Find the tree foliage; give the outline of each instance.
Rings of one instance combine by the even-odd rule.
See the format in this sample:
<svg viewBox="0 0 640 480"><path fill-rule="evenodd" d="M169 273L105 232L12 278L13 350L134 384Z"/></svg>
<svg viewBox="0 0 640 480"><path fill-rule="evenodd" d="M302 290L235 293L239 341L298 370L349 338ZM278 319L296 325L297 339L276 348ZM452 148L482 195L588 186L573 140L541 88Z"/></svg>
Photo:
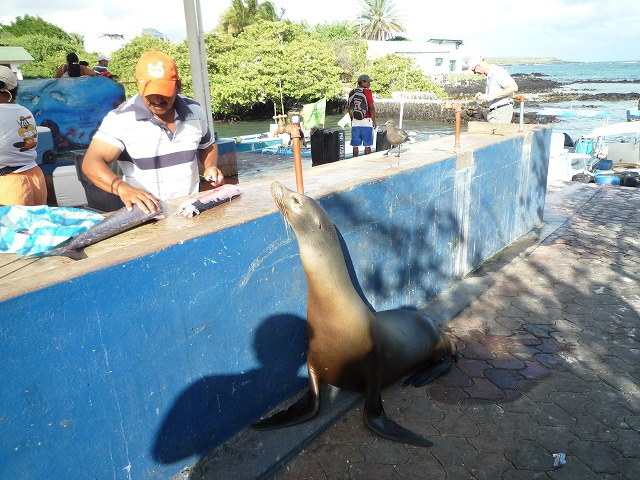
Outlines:
<svg viewBox="0 0 640 480"><path fill-rule="evenodd" d="M334 99L341 94L340 69L336 64L336 58L330 47L304 33L298 26L283 22L260 21L249 26L235 38L228 34L208 35L205 40L209 62L209 76L213 112L219 115L243 114L259 103L275 103L278 107L309 103L325 97Z"/></svg>
<svg viewBox="0 0 640 480"><path fill-rule="evenodd" d="M113 74L117 75L118 79L124 86L127 97L131 96L138 92L135 79L135 72L137 63L142 54L154 50L159 50L175 59L183 79L187 74L190 78L190 69L186 70L183 60L176 58L177 48L174 43L162 40L150 35L144 34L133 39L121 48L110 55L109 71ZM188 66L188 53L186 62Z"/></svg>
<svg viewBox="0 0 640 480"><path fill-rule="evenodd" d="M432 91L441 98L446 98L446 94L442 87L435 84L431 78L424 75L422 71L416 64L415 60L401 55L394 54L375 59L370 70L370 75L373 79L372 88L376 95L389 98L394 91ZM405 85L405 73L406 75L406 88Z"/></svg>
<svg viewBox="0 0 640 480"><path fill-rule="evenodd" d="M23 17L18 16L10 25L2 25L0 28L0 35L11 35L16 37L38 35L52 39L58 39L64 41L72 41L71 36L61 28L42 19L43 18L26 15Z"/></svg>
<svg viewBox="0 0 640 480"><path fill-rule="evenodd" d="M370 40L376 40L380 41L387 40L393 37L395 32L400 33L406 30L392 0L362 0L363 9L359 16L360 28L360 33L363 38Z"/></svg>
<svg viewBox="0 0 640 480"><path fill-rule="evenodd" d="M404 89L405 69L407 73L406 89L410 91L433 91L441 97L445 93L423 74L414 61L398 55L390 55L372 62L366 59L367 43L359 34L358 26L348 22L338 22L311 27L307 24L294 24L290 22L255 19L235 35L230 33L212 33L205 36L205 43L212 109L217 118L243 117L258 106L281 109L313 102L325 97L330 101L339 99L353 86L358 75L364 71L374 78L374 93L383 97ZM24 47L34 58L34 62L21 67L25 78L51 78L59 64L66 62L67 52L76 52L81 60L87 60L91 66L97 64L97 53L86 53L78 44L82 39L74 34L68 34L57 27L34 17L25 16L0 29L0 44ZM185 96L194 97L187 40L176 44L146 34L135 38L120 49L112 53L109 69L124 86L128 97L136 93L135 67L141 55L151 50L160 50L173 57L178 66ZM238 0L245 6L262 5L253 0ZM24 34L26 25L31 25L34 31Z"/></svg>
<svg viewBox="0 0 640 480"><path fill-rule="evenodd" d="M366 58L367 46L366 41L359 37L357 31L357 27L346 21L325 24L317 25L308 29L309 33L311 37L332 48L336 57L337 66L341 69L340 79L343 83L350 84L356 73L368 69L368 63Z"/></svg>
<svg viewBox="0 0 640 480"><path fill-rule="evenodd" d="M32 62L21 67L24 78L51 78L59 65L66 62L66 55L71 52L75 52L81 60L85 60L90 63L97 60L97 55L85 52L81 35L75 34L69 34L59 27L43 20L39 17L25 15L24 18L18 17L9 25L3 25L0 29L0 44L7 46L22 46L34 58Z"/></svg>
<svg viewBox="0 0 640 480"><path fill-rule="evenodd" d="M278 15L274 4L270 1L258 2L258 0L232 0L232 4L221 16L218 28L218 32L238 35L248 26L261 20L272 21L280 21L285 13L283 8Z"/></svg>
<svg viewBox="0 0 640 480"><path fill-rule="evenodd" d="M22 46L34 59L34 61L21 67L24 78L51 78L54 74L59 65L66 62L66 55L71 52L76 52L81 60L86 60L91 64L92 61L97 61L97 55L94 54L90 55L69 40L46 37L42 35L26 35L18 37L1 37L0 43L6 46Z"/></svg>

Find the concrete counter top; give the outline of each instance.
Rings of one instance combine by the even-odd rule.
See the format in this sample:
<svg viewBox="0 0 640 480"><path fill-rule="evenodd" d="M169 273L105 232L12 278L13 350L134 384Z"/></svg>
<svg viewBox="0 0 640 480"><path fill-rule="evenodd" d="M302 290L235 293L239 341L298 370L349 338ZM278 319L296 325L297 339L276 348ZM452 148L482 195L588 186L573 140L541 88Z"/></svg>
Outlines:
<svg viewBox="0 0 640 480"><path fill-rule="evenodd" d="M271 198L269 187L274 179L295 190L295 177L292 160L290 171L286 175L268 176L239 184L242 196L193 218L172 215L185 198L167 201L167 218L146 224L85 248L84 251L88 258L76 261L63 257L30 258L7 254L0 255L0 301L80 276L88 272L128 261L198 237L276 212L276 208ZM459 152L454 152L454 136L448 136L403 146L400 158L396 157L396 148L389 157L380 152L369 155L305 169L303 173L305 192L316 198L343 190L347 190L360 183L374 181L448 158L456 157L461 169L473 161L473 151L502 141L511 136L515 137L525 135L530 139L530 131L537 127L528 126L524 133L517 133L517 124L498 126L480 123L476 125L469 124L469 132L461 134L461 147ZM265 162L269 162L269 157L265 154Z"/></svg>

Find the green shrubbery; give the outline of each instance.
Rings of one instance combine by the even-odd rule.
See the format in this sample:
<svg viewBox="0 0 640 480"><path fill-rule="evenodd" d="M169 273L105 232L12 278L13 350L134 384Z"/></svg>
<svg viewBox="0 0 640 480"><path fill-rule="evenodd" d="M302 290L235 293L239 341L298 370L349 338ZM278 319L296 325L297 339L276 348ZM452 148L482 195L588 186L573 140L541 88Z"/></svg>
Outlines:
<svg viewBox="0 0 640 480"><path fill-rule="evenodd" d="M324 97L330 102L341 99L355 84L355 80L360 73L367 73L374 79L373 90L378 97L390 97L392 92L403 90L406 70L406 90L411 91L432 91L442 98L445 92L420 70L412 60L399 55L389 55L370 63L366 60L366 44L347 22L311 27L304 23L296 24L286 21L268 21L260 20L244 28L242 32L234 36L224 33L212 33L205 36L212 109L216 117L242 117L260 104L277 106L278 111L289 106L314 102ZM34 62L23 67L24 78L51 78L59 64L66 62L66 53L73 51L92 66L97 63L97 53L84 51L77 34L70 34L40 19L27 16L23 19L19 17L11 25L0 27L0 44L24 47L34 58ZM194 96L187 40L177 44L143 34L111 54L109 69L125 87L128 97L136 93L135 78L135 65L141 54L152 49L160 50L174 57L179 67L185 96Z"/></svg>

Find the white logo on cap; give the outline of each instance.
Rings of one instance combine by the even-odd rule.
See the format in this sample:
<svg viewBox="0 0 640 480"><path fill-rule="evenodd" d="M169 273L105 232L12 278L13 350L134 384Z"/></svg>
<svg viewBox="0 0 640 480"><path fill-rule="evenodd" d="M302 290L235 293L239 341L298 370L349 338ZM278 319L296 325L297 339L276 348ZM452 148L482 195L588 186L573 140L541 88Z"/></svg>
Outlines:
<svg viewBox="0 0 640 480"><path fill-rule="evenodd" d="M158 61L155 65L153 64L148 64L148 69L147 69L149 77L160 78L164 77L164 69L162 61Z"/></svg>

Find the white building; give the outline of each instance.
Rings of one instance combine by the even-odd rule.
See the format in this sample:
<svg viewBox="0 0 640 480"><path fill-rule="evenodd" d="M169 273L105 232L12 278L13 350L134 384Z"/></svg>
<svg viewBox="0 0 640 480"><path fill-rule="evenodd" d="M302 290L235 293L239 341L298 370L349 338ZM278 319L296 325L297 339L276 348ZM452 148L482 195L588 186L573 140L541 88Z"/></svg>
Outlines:
<svg viewBox="0 0 640 480"><path fill-rule="evenodd" d="M431 39L427 41L367 41L368 45L367 59L373 60L389 54L395 54L404 55L415 60L425 74L433 77L455 73L462 73L464 64L462 52L460 48L464 41L452 39Z"/></svg>
<svg viewBox="0 0 640 480"><path fill-rule="evenodd" d="M21 65L27 64L35 60L23 47L5 46L0 46L0 65L6 66L12 70L17 76L18 80L22 80L23 76L21 70Z"/></svg>

